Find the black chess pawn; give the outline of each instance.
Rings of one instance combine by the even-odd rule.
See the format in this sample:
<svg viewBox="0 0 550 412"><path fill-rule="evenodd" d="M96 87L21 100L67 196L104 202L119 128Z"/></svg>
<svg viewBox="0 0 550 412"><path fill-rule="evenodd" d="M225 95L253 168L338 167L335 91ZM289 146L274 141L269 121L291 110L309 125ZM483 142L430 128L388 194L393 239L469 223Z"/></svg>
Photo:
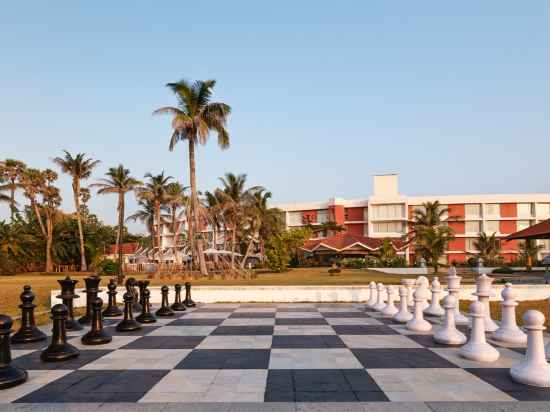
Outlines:
<svg viewBox="0 0 550 412"><path fill-rule="evenodd" d="M83 344L88 345L99 345L108 343L112 341L112 338L108 332L104 330L103 326L101 309L102 311L103 300L98 297L92 302L92 306L93 312L92 317L91 330L83 336L81 340Z"/></svg>
<svg viewBox="0 0 550 412"><path fill-rule="evenodd" d="M148 287L150 283L148 280L142 280L144 281L139 281L137 282L137 286L139 293L139 303L142 307L144 304L144 292ZM151 305L150 304L149 309L151 309Z"/></svg>
<svg viewBox="0 0 550 412"><path fill-rule="evenodd" d="M140 315L136 317L136 320L141 323L154 323L157 321L155 317L150 311L149 298L150 300L150 291L147 289L143 292L144 300L142 307L142 310Z"/></svg>
<svg viewBox="0 0 550 412"><path fill-rule="evenodd" d="M140 312L142 308L139 302L139 297L136 289L137 283L137 282L135 278L128 278L125 285L126 287L127 292L131 294L133 299L132 306L132 310L135 312Z"/></svg>
<svg viewBox="0 0 550 412"><path fill-rule="evenodd" d="M77 320L81 324L87 324L91 323L92 317L92 303L98 295L100 291L98 287L100 282L101 282L101 278L97 276L91 276L84 279L85 284L86 288L85 290L86 294L86 314Z"/></svg>
<svg viewBox="0 0 550 412"><path fill-rule="evenodd" d="M103 317L117 317L123 314L122 310L117 306L116 296L118 292L117 291L117 286L114 280L112 278L107 286L108 290L108 304L107 308L103 312Z"/></svg>
<svg viewBox="0 0 550 412"><path fill-rule="evenodd" d="M130 292L126 292L123 296L124 304L125 304L124 309L124 317L122 321L118 323L116 327L116 331L123 332L128 332L135 331L141 329L141 325L135 320L133 316L132 305L134 301L134 296Z"/></svg>
<svg viewBox="0 0 550 412"><path fill-rule="evenodd" d="M34 310L37 306L33 303L35 296L31 290L31 286L25 285L23 288L23 293L19 296L22 303L18 306L22 311L21 324L20 328L11 338L12 343L25 343L41 341L46 339L48 337L36 327L34 315Z"/></svg>
<svg viewBox="0 0 550 412"><path fill-rule="evenodd" d="M52 333L52 339L50 345L41 352L41 360L48 362L54 362L67 360L79 356L79 350L67 342L67 338L65 325L68 317L68 310L66 306L62 304L55 304L51 310L51 319L53 320Z"/></svg>
<svg viewBox="0 0 550 412"><path fill-rule="evenodd" d="M0 389L6 389L20 384L26 381L28 376L26 371L15 366L11 365L11 360L10 335L13 331L11 328L13 323L11 318L6 315L0 315Z"/></svg>
<svg viewBox="0 0 550 412"><path fill-rule="evenodd" d="M181 291L182 287L180 284L176 284L175 287L175 298L174 302L171 306L171 309L175 311L184 311L186 310L186 306L181 302Z"/></svg>
<svg viewBox="0 0 550 412"><path fill-rule="evenodd" d="M191 284L190 282L186 282L185 284L186 294L184 302L185 306L190 307L195 307L196 305L194 301L192 300L191 295Z"/></svg>
<svg viewBox="0 0 550 412"><path fill-rule="evenodd" d="M169 303L168 296L169 290L168 286L165 285L161 287L162 301L161 306L155 313L156 316L165 317L170 317L175 315L174 311L170 308Z"/></svg>
<svg viewBox="0 0 550 412"><path fill-rule="evenodd" d="M83 327L74 317L74 300L80 296L75 293L75 287L79 280L72 280L68 275L65 279L57 280L61 287L61 294L57 296L58 299L62 299L63 304L67 306L68 312L68 317L65 323L66 330L71 331L78 331L83 329Z"/></svg>

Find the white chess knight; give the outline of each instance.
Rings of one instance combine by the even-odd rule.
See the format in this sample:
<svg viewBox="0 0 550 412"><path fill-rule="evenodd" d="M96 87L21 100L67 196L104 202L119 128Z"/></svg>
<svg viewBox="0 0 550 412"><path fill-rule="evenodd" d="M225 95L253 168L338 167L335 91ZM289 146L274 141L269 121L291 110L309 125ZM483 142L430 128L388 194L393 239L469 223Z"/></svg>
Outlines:
<svg viewBox="0 0 550 412"><path fill-rule="evenodd" d="M369 288L370 292L369 300L367 302L367 307L371 308L376 304L377 300L377 292L376 283L373 281L372 280L369 284Z"/></svg>
<svg viewBox="0 0 550 412"><path fill-rule="evenodd" d="M473 295L477 296L479 302L483 304L485 309L485 332L494 332L498 329L498 325L495 323L491 317L489 300L491 295L491 285L494 280L485 274L479 275L476 280L476 291Z"/></svg>
<svg viewBox="0 0 550 412"><path fill-rule="evenodd" d="M546 360L545 356L543 335L545 318L541 312L533 310L529 310L523 315L524 327L527 331L528 341L526 355L524 360L511 368L510 373L513 380L523 384L540 387L550 387L550 365Z"/></svg>
<svg viewBox="0 0 550 412"><path fill-rule="evenodd" d="M442 316L445 314L445 310L440 306L440 298L442 291L440 283L438 277L434 277L432 281L432 288L431 286L432 297L430 305L424 310L424 314L428 315L437 316Z"/></svg>
<svg viewBox="0 0 550 412"><path fill-rule="evenodd" d="M457 276L457 272L455 266L451 266L448 271L447 282L447 289L450 295L456 298L455 313L455 322L459 324L467 324L469 319L460 313L460 303L461 277Z"/></svg>
<svg viewBox="0 0 550 412"><path fill-rule="evenodd" d="M485 330L485 324L484 320L485 316L485 305L479 301L471 302L470 309L470 316L472 319L472 326L470 339L467 344L460 348L459 355L467 359L479 362L494 362L500 357L500 353L486 341Z"/></svg>
<svg viewBox="0 0 550 412"><path fill-rule="evenodd" d="M378 311L380 311L385 307L384 298L385 288L383 284L378 282L377 287L377 299L376 303L372 308Z"/></svg>
<svg viewBox="0 0 550 412"><path fill-rule="evenodd" d="M408 305L408 301L407 297L408 295L408 291L406 286L400 286L399 291L400 301L399 310L392 319L396 321L403 323L407 322L413 318L413 314L409 312Z"/></svg>
<svg viewBox="0 0 550 412"><path fill-rule="evenodd" d="M456 328L455 321L455 314L456 298L451 295L447 295L443 300L443 307L445 312L444 325L435 332L433 338L435 342L450 345L461 345L466 343L467 339L465 335Z"/></svg>
<svg viewBox="0 0 550 412"><path fill-rule="evenodd" d="M497 341L515 344L525 344L527 341L527 336L517 325L516 320L517 292L512 287L512 283L506 283L504 288L501 293L502 299L501 307L502 313L502 319L499 328L493 333L492 338Z"/></svg>
<svg viewBox="0 0 550 412"><path fill-rule="evenodd" d="M387 293L387 302L385 307L381 310L381 314L385 316L392 317L398 312L398 310L394 303L395 298L393 286L389 285L386 289Z"/></svg>
<svg viewBox="0 0 550 412"><path fill-rule="evenodd" d="M423 311L424 305L429 294L428 290L421 283L414 293L414 311L413 318L407 322L406 327L408 330L420 332L427 332L432 329L432 325L427 321L423 317Z"/></svg>

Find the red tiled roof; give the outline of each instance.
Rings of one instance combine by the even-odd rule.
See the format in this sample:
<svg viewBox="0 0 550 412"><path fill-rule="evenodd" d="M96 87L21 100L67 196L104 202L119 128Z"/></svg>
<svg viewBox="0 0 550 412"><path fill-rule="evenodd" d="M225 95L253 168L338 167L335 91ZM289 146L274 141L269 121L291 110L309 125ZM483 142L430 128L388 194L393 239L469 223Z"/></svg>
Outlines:
<svg viewBox="0 0 550 412"><path fill-rule="evenodd" d="M354 245L355 245L373 250L378 249L384 239L367 237L346 233L339 233L330 237L322 239L310 240L306 241L301 249L308 251L312 251L318 247L322 246L333 249L337 252L347 249ZM392 239L392 243L396 249L403 247L404 243L398 239Z"/></svg>
<svg viewBox="0 0 550 412"><path fill-rule="evenodd" d="M550 219L544 221L512 234L507 237L506 236L506 240L521 239L545 239L550 238Z"/></svg>
<svg viewBox="0 0 550 412"><path fill-rule="evenodd" d="M139 248L139 243L135 242L130 242L132 243L123 243L121 246L123 255L124 254L134 254ZM116 244L114 245L110 245L109 249L108 250L108 254L113 255L118 253L117 249Z"/></svg>

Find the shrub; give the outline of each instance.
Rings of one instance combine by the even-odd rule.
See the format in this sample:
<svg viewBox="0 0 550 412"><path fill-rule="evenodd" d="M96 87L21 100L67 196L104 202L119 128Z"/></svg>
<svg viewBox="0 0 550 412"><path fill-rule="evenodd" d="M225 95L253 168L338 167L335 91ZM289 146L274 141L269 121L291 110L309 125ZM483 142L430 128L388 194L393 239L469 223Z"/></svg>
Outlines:
<svg viewBox="0 0 550 412"><path fill-rule="evenodd" d="M119 267L118 262L108 259L104 259L104 260L100 262L98 266L100 273L100 275L113 276L117 276Z"/></svg>
<svg viewBox="0 0 550 412"><path fill-rule="evenodd" d="M496 269L491 273L498 274L512 274L516 273L509 267L501 267Z"/></svg>
<svg viewBox="0 0 550 412"><path fill-rule="evenodd" d="M365 259L361 258L346 258L341 261L342 266L345 268L356 269L360 269L366 267L366 263Z"/></svg>

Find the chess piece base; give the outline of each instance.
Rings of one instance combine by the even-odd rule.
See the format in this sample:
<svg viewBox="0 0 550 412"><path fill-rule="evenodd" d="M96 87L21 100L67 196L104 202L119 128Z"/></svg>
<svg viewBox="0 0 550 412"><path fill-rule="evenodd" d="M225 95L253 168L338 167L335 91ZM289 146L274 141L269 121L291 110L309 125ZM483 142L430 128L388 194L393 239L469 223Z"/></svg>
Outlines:
<svg viewBox="0 0 550 412"><path fill-rule="evenodd" d="M409 312L405 313L398 312L393 318L393 320L394 320L401 323L406 323L413 319L413 314Z"/></svg>
<svg viewBox="0 0 550 412"><path fill-rule="evenodd" d="M163 317L171 317L175 315L174 311L169 308L159 308L155 313L156 316Z"/></svg>
<svg viewBox="0 0 550 412"><path fill-rule="evenodd" d="M118 317L123 315L123 311L118 307L116 306L112 306L114 307L109 307L103 311L102 315L104 316L102 317Z"/></svg>
<svg viewBox="0 0 550 412"><path fill-rule="evenodd" d="M406 326L408 330L419 332L427 332L431 330L432 329L432 325L427 321L423 319L421 320L412 318L409 322L408 321Z"/></svg>
<svg viewBox="0 0 550 412"><path fill-rule="evenodd" d="M52 345L45 349L41 354L41 359L46 362L54 362L63 361L79 356L79 351L73 346L67 343L60 345Z"/></svg>
<svg viewBox="0 0 550 412"><path fill-rule="evenodd" d="M527 335L518 329L516 330L498 329L491 335L492 339L500 342L516 344L527 344Z"/></svg>
<svg viewBox="0 0 550 412"><path fill-rule="evenodd" d="M445 315L445 313L444 309L440 307L438 308L427 307L429 308L425 309L423 313L426 315L440 317Z"/></svg>
<svg viewBox="0 0 550 412"><path fill-rule="evenodd" d="M93 333L89 332L83 336L81 340L83 344L88 345L99 345L106 344L112 341L112 338L106 331L102 330L92 334Z"/></svg>
<svg viewBox="0 0 550 412"><path fill-rule="evenodd" d="M381 304L376 304L371 308L377 311L382 311L380 310L384 309L385 305L384 303L379 303Z"/></svg>
<svg viewBox="0 0 550 412"><path fill-rule="evenodd" d="M479 362L494 362L500 357L500 353L496 349L487 343L479 344L474 343L470 343L463 346L459 351L459 355L467 359Z"/></svg>
<svg viewBox="0 0 550 412"><path fill-rule="evenodd" d="M462 345L466 343L467 339L465 335L461 332L456 329L452 331L444 329L441 329L435 332L433 336L433 340L437 343L447 345Z"/></svg>
<svg viewBox="0 0 550 412"><path fill-rule="evenodd" d="M132 319L133 320L122 320L116 327L116 331L121 332L130 332L135 331L141 329L141 324L136 321Z"/></svg>
<svg viewBox="0 0 550 412"><path fill-rule="evenodd" d="M381 312L382 315L388 317L392 317L398 313L399 311L396 307L392 307L390 308L384 308Z"/></svg>
<svg viewBox="0 0 550 412"><path fill-rule="evenodd" d="M141 314L134 319L137 321L143 324L151 323L155 323L157 321L155 317L151 314L144 314L146 315Z"/></svg>
<svg viewBox="0 0 550 412"><path fill-rule="evenodd" d="M11 336L11 343L26 343L42 341L47 339L47 336L35 326L21 329L17 332Z"/></svg>
<svg viewBox="0 0 550 412"><path fill-rule="evenodd" d="M19 385L25 382L28 376L27 372L21 369L14 366L9 365L9 366L0 369L0 389L5 389Z"/></svg>
<svg viewBox="0 0 550 412"><path fill-rule="evenodd" d="M184 311L186 310L186 306L182 303L178 303L178 304L175 303L170 306L170 308L174 311Z"/></svg>
<svg viewBox="0 0 550 412"><path fill-rule="evenodd" d="M187 300L182 303L184 303L186 307L195 307L196 305L194 301L190 300Z"/></svg>
<svg viewBox="0 0 550 412"><path fill-rule="evenodd" d="M510 375L513 380L519 383L531 386L542 387L550 387L550 364L535 365L529 365L524 362L512 367L510 371Z"/></svg>

